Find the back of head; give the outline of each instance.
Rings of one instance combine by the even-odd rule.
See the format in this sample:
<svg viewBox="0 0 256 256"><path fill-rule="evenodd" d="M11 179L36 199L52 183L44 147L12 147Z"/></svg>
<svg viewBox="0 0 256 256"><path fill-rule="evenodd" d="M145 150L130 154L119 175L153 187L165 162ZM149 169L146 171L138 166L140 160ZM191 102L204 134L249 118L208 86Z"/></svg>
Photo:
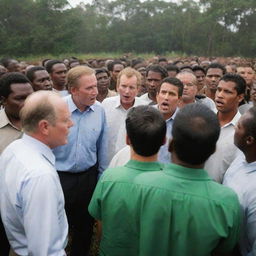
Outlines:
<svg viewBox="0 0 256 256"><path fill-rule="evenodd" d="M237 74L229 73L225 74L220 80L220 81L231 82L235 83L236 86L235 87L236 90L238 95L243 94L245 93L246 87L246 83L245 79L241 76Z"/></svg>
<svg viewBox="0 0 256 256"><path fill-rule="evenodd" d="M7 98L12 91L11 90L11 85L13 84L30 83L30 82L26 76L18 72L11 72L3 75L0 80L0 96Z"/></svg>
<svg viewBox="0 0 256 256"><path fill-rule="evenodd" d="M95 74L95 70L87 66L76 66L68 71L67 76L67 85L69 90L72 87L77 87L78 81L81 76L85 75L89 76L93 74Z"/></svg>
<svg viewBox="0 0 256 256"><path fill-rule="evenodd" d="M245 121L247 122L244 122L244 124L246 136L252 136L256 142L256 121L255 123L256 117L256 107L253 107L251 108L246 112L250 115L250 118Z"/></svg>
<svg viewBox="0 0 256 256"><path fill-rule="evenodd" d="M20 113L21 121L24 132L29 133L34 133L37 131L38 127L38 123L42 120L47 120L50 124L54 125L57 117L54 105L55 102L56 103L56 100L61 99L61 98L57 93L49 91L38 91L28 96Z"/></svg>
<svg viewBox="0 0 256 256"><path fill-rule="evenodd" d="M220 131L220 126L216 114L203 104L195 104L188 104L178 112L174 120L172 132L173 138L173 150L176 154L179 159L183 162L190 165L199 165L204 163L215 150L216 143L218 139Z"/></svg>
<svg viewBox="0 0 256 256"><path fill-rule="evenodd" d="M150 106L138 106L130 109L127 116L126 121L126 128L127 134L129 138L133 149L138 155L146 157L155 155L159 150L160 146L163 144L166 133L166 124L161 114L157 109Z"/></svg>

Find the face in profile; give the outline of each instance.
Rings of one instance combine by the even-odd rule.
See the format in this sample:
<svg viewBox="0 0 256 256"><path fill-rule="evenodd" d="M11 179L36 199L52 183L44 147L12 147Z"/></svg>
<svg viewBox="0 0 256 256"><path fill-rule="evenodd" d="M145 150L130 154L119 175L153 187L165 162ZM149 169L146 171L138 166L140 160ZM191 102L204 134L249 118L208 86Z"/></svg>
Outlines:
<svg viewBox="0 0 256 256"><path fill-rule="evenodd" d="M53 125L49 124L49 137L48 139L50 148L54 148L62 145L67 144L68 140L69 128L73 126L73 122L72 122L70 113L67 105L62 99L58 99L55 103L56 119L54 124Z"/></svg>

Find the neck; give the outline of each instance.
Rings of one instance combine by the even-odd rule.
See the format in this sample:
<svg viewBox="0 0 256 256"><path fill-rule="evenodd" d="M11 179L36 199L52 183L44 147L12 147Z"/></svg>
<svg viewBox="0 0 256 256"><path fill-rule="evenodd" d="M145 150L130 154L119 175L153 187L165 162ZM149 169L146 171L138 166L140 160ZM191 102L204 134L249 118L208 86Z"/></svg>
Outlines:
<svg viewBox="0 0 256 256"><path fill-rule="evenodd" d="M102 102L106 97L108 93L108 89L104 90L106 89L102 90L103 89L99 90L98 89L98 94L96 98L99 102Z"/></svg>
<svg viewBox="0 0 256 256"><path fill-rule="evenodd" d="M233 119L237 112L237 109L235 109L229 112L218 112L217 114L220 125L222 127L226 124L230 122Z"/></svg>
<svg viewBox="0 0 256 256"><path fill-rule="evenodd" d="M157 96L149 93L148 92L148 97L154 102L156 103L157 102L156 97Z"/></svg>
<svg viewBox="0 0 256 256"><path fill-rule="evenodd" d="M21 130L22 126L21 128L21 122L20 118L18 118L11 116L6 113L7 116L12 125L20 130Z"/></svg>
<svg viewBox="0 0 256 256"><path fill-rule="evenodd" d="M73 95L71 96L74 103L78 109L82 112L83 112L90 106L86 106L82 104L80 104L79 98L77 99Z"/></svg>
<svg viewBox="0 0 256 256"><path fill-rule="evenodd" d="M144 162L156 162L157 160L157 154L153 155L154 156L149 156L147 157L139 155L135 152L131 146L130 147L131 155L131 159L134 160Z"/></svg>
<svg viewBox="0 0 256 256"><path fill-rule="evenodd" d="M216 90L211 90L208 88L206 88L205 93L206 96L210 98L214 101L215 101L215 98Z"/></svg>
<svg viewBox="0 0 256 256"><path fill-rule="evenodd" d="M171 157L172 163L183 166L187 168L199 169L203 169L204 165L204 163L202 164L194 165L186 163L179 159L174 150L172 153L171 151Z"/></svg>
<svg viewBox="0 0 256 256"><path fill-rule="evenodd" d="M66 90L65 85L59 85L53 84L53 88L58 91L61 91Z"/></svg>
<svg viewBox="0 0 256 256"><path fill-rule="evenodd" d="M162 113L164 119L167 120L171 118L175 112L176 110L174 112L170 113Z"/></svg>
<svg viewBox="0 0 256 256"><path fill-rule="evenodd" d="M133 107L135 100L132 104L128 103L130 104L125 104L121 102L122 107L126 110L131 109L129 108Z"/></svg>
<svg viewBox="0 0 256 256"><path fill-rule="evenodd" d="M245 153L243 150L243 152L245 156L246 161L249 163L255 162L256 160L256 149L255 144L253 148L252 146L252 148L245 151Z"/></svg>

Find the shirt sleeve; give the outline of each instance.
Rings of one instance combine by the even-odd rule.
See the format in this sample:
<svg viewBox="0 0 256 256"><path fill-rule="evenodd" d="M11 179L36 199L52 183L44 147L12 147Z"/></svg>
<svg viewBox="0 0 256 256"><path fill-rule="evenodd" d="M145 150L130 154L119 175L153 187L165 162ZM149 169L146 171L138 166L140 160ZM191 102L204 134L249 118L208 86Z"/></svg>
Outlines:
<svg viewBox="0 0 256 256"><path fill-rule="evenodd" d="M28 244L28 255L32 255L43 256L48 255L61 256L66 255L64 250L66 243L68 226L64 209L64 201L61 186L57 183L58 181L54 175L44 174L43 175L32 178L24 182L21 188L20 195L22 201L23 209L22 207L24 222L24 228Z"/></svg>
<svg viewBox="0 0 256 256"><path fill-rule="evenodd" d="M230 213L232 210L233 214L233 215L227 222L228 228L227 226L228 232L227 237L223 238L219 243L219 244L216 249L217 252L221 252L223 253L227 252L231 252L237 243L240 237L240 229L242 221L242 214L238 199L236 195L235 195L233 207L233 209L230 209Z"/></svg>
<svg viewBox="0 0 256 256"><path fill-rule="evenodd" d="M107 153L107 127L105 111L103 109L103 116L102 129L101 133L97 142L98 155L99 171L99 177L102 175L103 171L107 168L108 164Z"/></svg>

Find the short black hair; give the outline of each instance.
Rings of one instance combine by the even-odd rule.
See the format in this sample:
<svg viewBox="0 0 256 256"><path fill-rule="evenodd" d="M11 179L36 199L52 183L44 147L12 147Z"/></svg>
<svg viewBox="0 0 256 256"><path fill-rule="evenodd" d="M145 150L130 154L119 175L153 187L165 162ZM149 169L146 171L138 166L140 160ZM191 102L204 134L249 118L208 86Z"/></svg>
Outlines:
<svg viewBox="0 0 256 256"><path fill-rule="evenodd" d="M41 66L35 66L30 68L26 71L26 75L28 79L29 79L32 83L35 78L35 72L43 70L46 71L45 67Z"/></svg>
<svg viewBox="0 0 256 256"><path fill-rule="evenodd" d="M206 72L204 68L200 66L196 65L197 66L193 66L192 69L193 72L200 71L202 71L206 76Z"/></svg>
<svg viewBox="0 0 256 256"><path fill-rule="evenodd" d="M115 65L120 64L118 65L123 65L124 67L125 69L125 67L124 63L120 60L114 60L114 61L109 63L107 66L107 67L109 71L113 71Z"/></svg>
<svg viewBox="0 0 256 256"><path fill-rule="evenodd" d="M245 79L241 76L237 74L229 73L225 74L222 78L221 76L220 82L222 80L226 82L232 82L236 84L235 88L237 92L238 95L243 94L245 94L246 88L246 83Z"/></svg>
<svg viewBox="0 0 256 256"><path fill-rule="evenodd" d="M159 93L161 89L162 84L165 83L171 84L177 87L178 87L178 95L181 96L182 96L183 92L184 85L183 84L178 78L174 78L168 77L162 80L160 85L157 89L158 94Z"/></svg>
<svg viewBox="0 0 256 256"><path fill-rule="evenodd" d="M0 96L6 98L8 98L9 94L12 92L11 89L11 85L14 84L25 83L29 83L30 85L30 82L26 76L21 73L17 72L11 72L4 74L0 79Z"/></svg>
<svg viewBox="0 0 256 256"><path fill-rule="evenodd" d="M101 73L107 73L108 77L110 77L110 74L108 70L104 68L97 68L99 69L95 69L95 75L97 75Z"/></svg>
<svg viewBox="0 0 256 256"><path fill-rule="evenodd" d="M218 63L211 63L206 69L206 75L208 71L208 70L213 68L216 69L221 69L223 73L223 75L226 74L226 69L222 64Z"/></svg>
<svg viewBox="0 0 256 256"><path fill-rule="evenodd" d="M45 65L47 71L49 74L52 73L52 69L55 64L62 64L66 65L62 62L64 61L56 60L50 60L46 63L46 67Z"/></svg>
<svg viewBox="0 0 256 256"><path fill-rule="evenodd" d="M127 115L126 122L126 128L127 134L129 138L133 149L138 155L145 156L152 156L156 154L159 150L163 143L166 135L166 123L161 113L155 108L147 105L139 106L131 108Z"/></svg>
<svg viewBox="0 0 256 256"><path fill-rule="evenodd" d="M176 71L178 74L180 71L180 70L178 66L171 64L167 64L165 67L167 71Z"/></svg>
<svg viewBox="0 0 256 256"><path fill-rule="evenodd" d="M193 71L192 67L189 65L183 65L180 67L180 71L182 71L186 69L191 69L189 70Z"/></svg>
<svg viewBox="0 0 256 256"><path fill-rule="evenodd" d="M256 117L256 107L254 107L250 108L247 112L250 114L250 118L245 121L247 122L244 122L244 126L246 133L247 136L252 136L255 140L256 138L256 121L255 123Z"/></svg>
<svg viewBox="0 0 256 256"><path fill-rule="evenodd" d="M163 67L159 65L150 65L152 66L148 66L146 70L146 78L149 72L150 71L158 73L160 73L162 78L163 79L167 77L168 77L168 73L166 69L166 68Z"/></svg>
<svg viewBox="0 0 256 256"><path fill-rule="evenodd" d="M203 164L215 150L217 140L218 140L220 132L220 127L219 122L215 113L206 106L202 104L193 103L187 105L178 112L174 120L172 132L173 138L173 149L180 160L187 164L196 165ZM169 146L169 150L171 149Z"/></svg>

